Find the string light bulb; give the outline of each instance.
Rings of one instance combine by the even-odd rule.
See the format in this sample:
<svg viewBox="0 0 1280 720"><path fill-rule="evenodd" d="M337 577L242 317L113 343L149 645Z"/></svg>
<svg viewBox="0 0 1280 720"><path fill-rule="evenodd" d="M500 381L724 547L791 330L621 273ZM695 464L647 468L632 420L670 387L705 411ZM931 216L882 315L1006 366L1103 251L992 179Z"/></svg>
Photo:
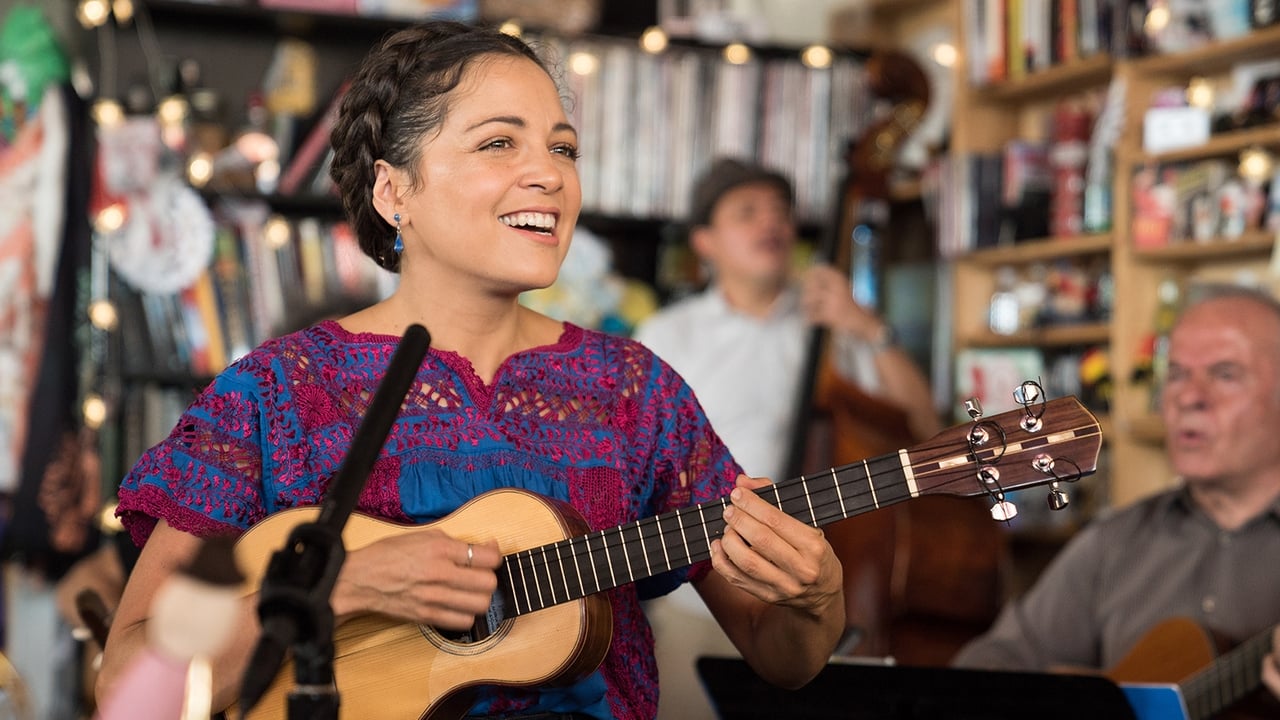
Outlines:
<svg viewBox="0 0 1280 720"><path fill-rule="evenodd" d="M501 24L498 29L501 33L518 38L522 37L523 33L523 27L516 19L509 19Z"/></svg>
<svg viewBox="0 0 1280 720"><path fill-rule="evenodd" d="M953 43L947 42L938 42L932 46L930 53L931 59L940 66L946 68L950 68L954 66L959 57L957 48Z"/></svg>
<svg viewBox="0 0 1280 720"><path fill-rule="evenodd" d="M593 74L598 70L599 62L595 55L584 51L579 51L571 54L569 58L569 66L572 72L581 76L587 76Z"/></svg>
<svg viewBox="0 0 1280 720"><path fill-rule="evenodd" d="M96 124L100 127L115 127L121 124L125 118L123 108L118 101L110 99L99 99L92 106L91 113Z"/></svg>
<svg viewBox="0 0 1280 720"><path fill-rule="evenodd" d="M1260 185L1268 180L1272 176L1275 164L1273 155L1269 151L1257 146L1244 150L1240 153L1238 171L1239 175L1247 181L1256 185Z"/></svg>
<svg viewBox="0 0 1280 720"><path fill-rule="evenodd" d="M655 55L662 53L668 47L669 41L667 34L661 27L655 26L651 26L644 31L641 36L639 42L641 49L645 52Z"/></svg>
<svg viewBox="0 0 1280 720"><path fill-rule="evenodd" d="M112 234L120 230L124 225L127 218L127 208L121 203L117 202L102 208L95 217L93 224L96 232L106 235Z"/></svg>
<svg viewBox="0 0 1280 720"><path fill-rule="evenodd" d="M723 53L724 59L731 64L740 65L747 63L751 58L751 50L744 43L732 43L724 47Z"/></svg>
<svg viewBox="0 0 1280 720"><path fill-rule="evenodd" d="M1188 83L1185 95L1187 101L1190 106L1209 110L1213 107L1215 91L1213 85L1206 77L1192 77Z"/></svg>
<svg viewBox="0 0 1280 720"><path fill-rule="evenodd" d="M118 313L113 303L105 299L97 299L90 303L87 310L88 317L93 326L104 331L114 330L118 324Z"/></svg>
<svg viewBox="0 0 1280 720"><path fill-rule="evenodd" d="M134 5L132 0L113 0L110 8L118 24L126 25L132 21L134 14Z"/></svg>
<svg viewBox="0 0 1280 720"><path fill-rule="evenodd" d="M801 54L801 62L808 67L815 69L820 69L829 67L833 60L833 54L831 50L824 45L816 44L804 49Z"/></svg>
<svg viewBox="0 0 1280 720"><path fill-rule="evenodd" d="M104 398L100 395L96 393L87 393L82 404L82 414L86 427L92 430L98 430L107 419L107 404Z"/></svg>
<svg viewBox="0 0 1280 720"><path fill-rule="evenodd" d="M193 154L188 161L186 174L189 182L195 187L202 188L209 182L213 174L214 163L212 155L206 151L201 151Z"/></svg>
<svg viewBox="0 0 1280 720"><path fill-rule="evenodd" d="M269 247L276 249L282 248L289 243L291 235L291 230L288 222L282 216L276 215L268 219L263 230L266 241Z"/></svg>
<svg viewBox="0 0 1280 720"><path fill-rule="evenodd" d="M106 23L111 13L110 5L105 0L81 0L77 7L76 14L77 19L84 28L90 30L100 27Z"/></svg>

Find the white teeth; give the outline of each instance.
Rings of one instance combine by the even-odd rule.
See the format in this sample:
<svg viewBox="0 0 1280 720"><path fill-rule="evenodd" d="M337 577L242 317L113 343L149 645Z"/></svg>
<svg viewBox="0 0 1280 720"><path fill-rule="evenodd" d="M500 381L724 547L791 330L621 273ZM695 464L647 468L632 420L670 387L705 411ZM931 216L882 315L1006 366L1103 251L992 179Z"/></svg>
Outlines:
<svg viewBox="0 0 1280 720"><path fill-rule="evenodd" d="M528 227L547 232L553 231L556 223L555 216L549 213L533 212L519 212L506 215L500 217L500 221L509 226L516 227Z"/></svg>

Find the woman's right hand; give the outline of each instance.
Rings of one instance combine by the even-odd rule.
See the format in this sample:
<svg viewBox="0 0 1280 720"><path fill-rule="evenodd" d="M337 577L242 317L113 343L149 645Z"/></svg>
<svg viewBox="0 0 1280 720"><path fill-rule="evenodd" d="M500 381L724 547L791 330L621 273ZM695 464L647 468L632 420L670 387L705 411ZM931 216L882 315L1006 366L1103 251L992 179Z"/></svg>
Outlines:
<svg viewBox="0 0 1280 720"><path fill-rule="evenodd" d="M357 613L372 612L412 622L450 630L465 630L473 626L475 617L486 612L497 586L496 569L501 566L502 556L496 542L473 544L450 537L440 530L425 529L394 535L348 553L335 587L332 603L336 617L340 620Z"/></svg>

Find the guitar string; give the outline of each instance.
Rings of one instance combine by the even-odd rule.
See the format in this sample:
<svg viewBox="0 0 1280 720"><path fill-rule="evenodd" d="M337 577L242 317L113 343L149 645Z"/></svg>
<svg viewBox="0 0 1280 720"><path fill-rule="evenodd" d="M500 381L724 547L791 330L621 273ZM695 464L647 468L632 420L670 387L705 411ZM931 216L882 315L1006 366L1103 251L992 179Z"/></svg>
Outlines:
<svg viewBox="0 0 1280 720"><path fill-rule="evenodd" d="M1194 704L1198 716L1209 716L1232 704L1257 687L1261 683L1260 670L1263 657L1271 651L1270 634L1274 628L1270 628L1255 636L1182 684L1186 689L1186 695ZM1224 682L1230 682L1231 688L1224 687Z"/></svg>
<svg viewBox="0 0 1280 720"><path fill-rule="evenodd" d="M727 508L727 499L720 499L573 538L568 538L549 545L523 550L508 557L508 565L513 561L520 564L522 579L532 572L536 583L539 571L549 575L549 566L562 561L548 557L549 548L569 546L576 564L580 556L598 557L598 551L593 551L586 538L598 536L603 539L602 547L606 553L621 546L625 554L628 542L622 529L637 527L638 543L647 563L651 554L648 550L653 541L658 541L663 552L666 570L673 570L709 558L709 541L706 548L699 542L696 549L690 547L684 532L686 526L680 514L717 505ZM874 495L874 489L869 482L867 491L856 491L851 494L842 492L862 478L840 479L829 485L825 483L817 493L806 493L803 486L810 480L823 480L833 473L847 473L863 465L860 461L809 476L804 476L756 490L757 494L772 490L779 501L769 503L784 510L786 503L802 499L810 503L816 495L820 500L811 513L816 517L818 508L823 510L818 526L868 511L874 507L863 505L851 515L843 511L844 501L861 500L868 495ZM936 467L930 470L922 470L955 453L955 443L948 443L931 446L927 443L914 448L911 466L917 479L927 479L940 473L955 473L955 468ZM1101 433L1095 422L1065 431L1073 434L1071 441L1086 440ZM680 536L679 547L683 547L688 561L673 565L668 552L672 547L669 537L677 532ZM699 521L708 538L719 537L722 533L724 521L718 517L708 521ZM905 475L899 463L891 469L877 471L869 475L871 479ZM971 482L975 479L962 475L930 489L929 494L954 484ZM593 573L597 580L597 589L589 592L585 587L578 587L579 597L621 585L612 577L613 583L607 587L599 585L598 573ZM678 520L676 530L663 530L660 523L663 518ZM870 461L890 462L899 459L892 454L886 454ZM606 533L618 529L619 542L610 542ZM1044 446L1017 451L1014 456L1033 451L1042 451ZM927 454L931 450L941 452L916 461L914 457ZM1073 433L1089 428L1096 432L1077 436ZM575 541L580 538L584 539L582 552L576 548ZM650 525L658 529L658 533L645 533L645 527ZM911 498L901 497L888 504L894 504ZM1052 481L1052 475L1046 475L1045 482ZM612 560L608 562L612 573Z"/></svg>
<svg viewBox="0 0 1280 720"><path fill-rule="evenodd" d="M682 521L677 531L661 530L661 524L658 518L679 518L680 514L699 508L716 504L720 504L722 508L726 506L723 499L648 518L621 526L616 526L590 535L602 535L619 527L637 527L639 538L634 542L640 542L643 549L654 540L660 540L664 552L670 548L669 536L674 532L680 531L682 539L679 545L686 547L686 557L693 558L690 563L699 561L688 550L688 543L683 538L683 531L688 525ZM841 512L831 513L827 512L832 504L838 504L843 500L851 498L858 500L873 492L870 487L866 492L856 492L849 494L841 491L861 478L839 480L836 485L824 486L815 496L826 497L835 492L835 499L820 503L817 507L825 509L821 516L826 522L844 518L847 513ZM801 478L769 486L760 490L765 491L773 490L776 496L779 488L788 491L787 496L782 498L781 505L804 498L803 490L795 490L802 485ZM927 458L919 462L913 462L911 467L916 468L915 477L924 479L941 472L953 473L953 468L944 469L938 468L926 471L918 469L936 463L936 458ZM518 553L533 562L536 569L543 565L536 556L544 553L536 552L548 550L551 545L533 548ZM823 479L833 471L837 473L846 473L858 467L862 463L854 463L805 478L814 480ZM899 476L903 474L902 466L898 465L890 470L878 471L872 474L871 478L882 478L888 476ZM931 492L957 483L968 482L973 478L960 477L931 488ZM608 548L616 548L621 544L628 542L623 538L622 542L612 543L605 537L604 545ZM707 523L699 522L700 526L716 525L718 529L723 524L721 520L715 519ZM659 533L645 533L644 528L648 524L659 528ZM572 545L573 537L558 542L552 545ZM584 554L592 555L597 554L588 546L583 554L575 550L575 554L580 555ZM874 460L889 461L896 459L890 454ZM683 565L674 565L667 559L667 569L674 569ZM1072 438L1076 440L1086 440L1093 435L1085 435ZM1093 424L1074 429L1070 432L1088 428L1097 428ZM929 449L927 445L917 447L917 451ZM909 498L898 498L895 503ZM609 587L617 587L620 583L616 583ZM780 503L770 502L777 507ZM1037 451L1043 448L1032 448ZM868 509L864 505L863 512ZM1047 475L1045 481L1050 479ZM821 522L817 525L825 524Z"/></svg>

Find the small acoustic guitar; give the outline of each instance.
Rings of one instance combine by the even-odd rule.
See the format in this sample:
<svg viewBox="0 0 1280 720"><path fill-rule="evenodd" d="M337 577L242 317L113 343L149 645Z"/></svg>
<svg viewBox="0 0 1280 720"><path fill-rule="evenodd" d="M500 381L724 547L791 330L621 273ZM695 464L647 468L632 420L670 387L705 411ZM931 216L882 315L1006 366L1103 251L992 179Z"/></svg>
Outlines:
<svg viewBox="0 0 1280 720"><path fill-rule="evenodd" d="M1131 683L1177 683L1187 708L1189 720L1207 720L1211 718L1280 718L1280 702L1260 691L1263 659L1272 651L1273 625L1228 652L1219 654L1224 643L1211 632L1190 618L1177 617L1164 621L1145 634L1132 650L1105 674L1113 681Z"/></svg>
<svg viewBox="0 0 1280 720"><path fill-rule="evenodd" d="M602 591L709 559L711 543L724 532L723 499L591 533L580 515L567 504L518 489L501 489L482 494L442 520L411 528L353 513L342 535L348 551L393 535L435 529L472 543L495 539L504 555L493 603L471 632L460 635L372 614L351 619L335 630L334 672L344 718L458 717L470 706L469 690L481 685L536 686L570 683L594 671L606 654L613 630L609 603ZM909 499L929 495L986 496L1000 503L1007 492L1094 473L1101 442L1098 420L1073 397L1045 402L1034 417L1025 408L949 429L912 448L775 484L756 491L767 501L803 522L818 527ZM318 507L279 511L249 530L236 544L236 558L246 577L246 594L259 587L272 552L282 546L295 525L316 519ZM283 718L294 671L287 663L249 717Z"/></svg>

